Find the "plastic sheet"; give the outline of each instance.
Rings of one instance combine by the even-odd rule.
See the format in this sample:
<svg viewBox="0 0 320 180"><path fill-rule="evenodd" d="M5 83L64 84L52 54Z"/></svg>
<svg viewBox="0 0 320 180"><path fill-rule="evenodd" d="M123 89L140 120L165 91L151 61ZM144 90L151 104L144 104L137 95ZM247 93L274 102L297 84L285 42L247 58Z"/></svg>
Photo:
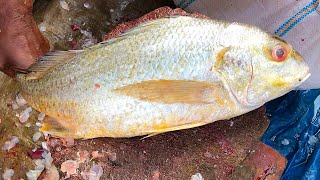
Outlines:
<svg viewBox="0 0 320 180"><path fill-rule="evenodd" d="M281 178L282 179L288 179L292 180L299 179L320 179L320 171L319 167L320 161L320 145L319 141L320 137L320 89L316 90L300 91L293 91L282 97L270 102L266 104L268 117L269 115L270 124L262 138L263 142L269 145L278 151L287 158L288 162L287 166Z"/></svg>

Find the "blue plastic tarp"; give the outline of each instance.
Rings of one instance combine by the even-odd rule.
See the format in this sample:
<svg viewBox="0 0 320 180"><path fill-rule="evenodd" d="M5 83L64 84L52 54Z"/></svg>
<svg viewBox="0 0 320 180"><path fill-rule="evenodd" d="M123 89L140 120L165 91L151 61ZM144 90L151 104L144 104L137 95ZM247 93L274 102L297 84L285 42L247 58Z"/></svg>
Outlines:
<svg viewBox="0 0 320 180"><path fill-rule="evenodd" d="M320 145L319 141L320 137L320 89L317 90L299 91L293 91L281 97L266 104L267 114L270 120L270 124L261 140L278 151L280 153L287 158L288 162L285 170L280 179L291 179L289 180L302 179L315 180L320 179Z"/></svg>

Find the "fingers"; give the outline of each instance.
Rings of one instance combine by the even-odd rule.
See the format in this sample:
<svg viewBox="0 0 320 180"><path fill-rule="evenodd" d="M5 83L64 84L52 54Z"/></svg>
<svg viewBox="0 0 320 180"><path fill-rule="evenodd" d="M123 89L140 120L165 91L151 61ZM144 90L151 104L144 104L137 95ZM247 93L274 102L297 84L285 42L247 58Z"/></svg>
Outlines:
<svg viewBox="0 0 320 180"><path fill-rule="evenodd" d="M23 16L28 15L32 16L32 0L0 0L0 5L1 9L0 11L2 15L12 18L23 18Z"/></svg>
<svg viewBox="0 0 320 180"><path fill-rule="evenodd" d="M13 69L7 68L0 68L0 70L9 76L13 78L15 77L15 71Z"/></svg>
<svg viewBox="0 0 320 180"><path fill-rule="evenodd" d="M22 69L26 69L40 56L49 50L49 44L48 42L41 33L34 22L33 21L28 24L24 25L28 27L27 28L17 32L13 35L9 35L11 40L6 41L6 45L7 55L11 63L14 68Z"/></svg>
<svg viewBox="0 0 320 180"><path fill-rule="evenodd" d="M49 50L49 43L41 33L38 28L32 17L32 0L0 0L0 7L6 7L4 8L0 8L0 70L4 71L7 75L14 76L14 69L26 69L40 56Z"/></svg>

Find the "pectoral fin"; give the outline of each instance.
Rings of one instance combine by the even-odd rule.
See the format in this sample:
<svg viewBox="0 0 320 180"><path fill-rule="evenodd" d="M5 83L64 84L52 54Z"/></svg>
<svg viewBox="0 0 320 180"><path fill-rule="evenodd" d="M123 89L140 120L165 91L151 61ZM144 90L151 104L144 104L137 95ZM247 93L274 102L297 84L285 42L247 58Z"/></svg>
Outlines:
<svg viewBox="0 0 320 180"><path fill-rule="evenodd" d="M207 104L212 103L222 98L225 91L222 85L212 83L196 81L174 80L151 80L149 81L142 81L144 82L129 85L116 89L115 88L115 92L138 99L144 101L157 102L169 104L179 103L190 104Z"/></svg>

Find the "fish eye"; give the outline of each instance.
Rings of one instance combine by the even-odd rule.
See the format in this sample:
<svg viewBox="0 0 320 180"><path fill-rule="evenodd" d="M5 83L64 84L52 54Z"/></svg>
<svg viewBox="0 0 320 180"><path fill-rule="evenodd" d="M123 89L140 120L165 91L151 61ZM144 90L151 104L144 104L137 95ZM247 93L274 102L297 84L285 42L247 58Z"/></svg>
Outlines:
<svg viewBox="0 0 320 180"><path fill-rule="evenodd" d="M276 45L272 50L272 57L275 61L280 62L284 61L284 59L285 61L288 55L288 53L286 49L286 48L281 45Z"/></svg>

